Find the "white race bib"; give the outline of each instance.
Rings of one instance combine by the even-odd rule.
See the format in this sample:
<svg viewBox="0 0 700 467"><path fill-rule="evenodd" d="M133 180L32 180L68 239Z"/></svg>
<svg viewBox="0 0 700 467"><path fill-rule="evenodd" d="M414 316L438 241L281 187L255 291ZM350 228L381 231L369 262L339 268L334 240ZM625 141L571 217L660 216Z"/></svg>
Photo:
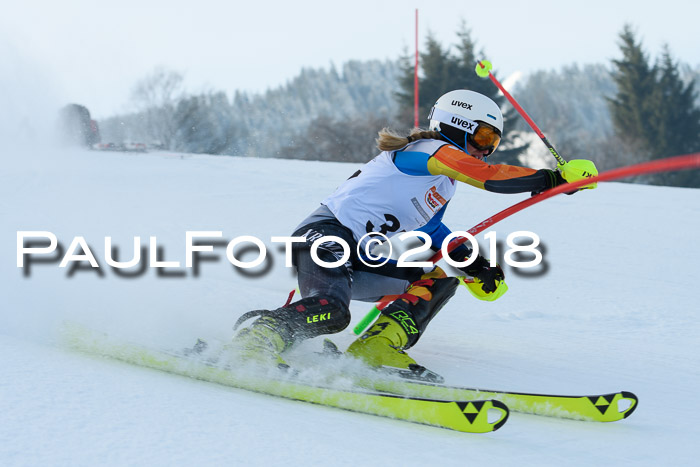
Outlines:
<svg viewBox="0 0 700 467"><path fill-rule="evenodd" d="M443 175L414 176L403 173L392 162L392 152L385 151L366 164L359 172L339 186L335 192L322 201L343 225L351 229L357 242L369 232L377 232L390 237L401 232L412 231L425 225L452 197L456 190L455 181ZM432 154L445 143L433 140L420 140L410 145L413 150ZM363 247L369 237L365 237L360 246Z"/></svg>

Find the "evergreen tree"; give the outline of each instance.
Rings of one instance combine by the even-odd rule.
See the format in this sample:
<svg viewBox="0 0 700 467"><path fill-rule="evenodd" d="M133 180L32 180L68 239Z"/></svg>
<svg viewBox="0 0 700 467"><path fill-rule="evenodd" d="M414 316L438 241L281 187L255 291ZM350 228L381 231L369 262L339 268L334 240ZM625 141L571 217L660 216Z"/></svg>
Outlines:
<svg viewBox="0 0 700 467"><path fill-rule="evenodd" d="M693 82L685 84L681 78L678 64L673 60L668 47L664 48L661 59L652 67L630 25L625 25L620 35L620 47L623 57L619 60L614 60L615 69L611 75L617 86L617 95L609 100L612 119L617 137L623 145L623 152L635 155L638 161L689 153L700 150L700 109L695 102L696 96ZM667 174L660 174L643 178L646 182L700 187L700 177L697 170Z"/></svg>
<svg viewBox="0 0 700 467"><path fill-rule="evenodd" d="M483 50L476 51L476 44L471 38L471 32L467 27L465 22L461 22L461 30L457 33L460 42L456 45L457 50L458 66L457 71L460 78L459 85L463 88L478 92L487 96L494 100L503 110L503 105L506 101L505 97L500 94L498 90L490 80L478 77L475 72L475 68L478 61L485 58Z"/></svg>
<svg viewBox="0 0 700 467"><path fill-rule="evenodd" d="M457 74L457 60L434 37L432 33L428 33L425 44L425 50L419 54L419 90L418 121L421 128L427 127L427 117L433 105L440 96L449 90L459 88L451 81L456 81ZM415 102L414 98L415 70L414 55L406 53L399 60L400 65L399 84L400 90L396 94L399 106L398 119L404 129L412 128L414 121L414 110Z"/></svg>
<svg viewBox="0 0 700 467"><path fill-rule="evenodd" d="M458 36L460 40L457 46L458 55L457 74L459 80L455 89L460 88L468 89L485 95L497 103L503 112L504 126L504 133L502 137L502 143L495 155L497 163L514 164L519 164L519 157L527 148L527 144L521 146L515 142L514 135L515 123L520 117L515 108L507 104L507 100L490 80L478 77L475 72L476 63L486 56L482 50L476 51L476 44L471 38L471 32L463 20Z"/></svg>
<svg viewBox="0 0 700 467"><path fill-rule="evenodd" d="M642 48L641 43L637 41L631 26L627 23L620 34L620 49L622 53L622 59L612 61L615 67L612 76L617 86L617 95L609 100L611 114L617 137L624 142L640 147L650 147L653 130L652 125L655 104L651 98L654 94L656 81L656 68L651 66L647 55Z"/></svg>
<svg viewBox="0 0 700 467"><path fill-rule="evenodd" d="M431 32L427 35L424 51L419 53L419 107L418 111L419 121L419 126L423 128L427 127L427 117L433 105L441 95L450 90L460 88L459 81L458 59L454 56L435 39ZM415 69L412 56L406 54L400 58L400 66L399 85L401 90L396 93L399 106L398 118L401 124L406 128L412 127L414 122L414 77Z"/></svg>
<svg viewBox="0 0 700 467"><path fill-rule="evenodd" d="M429 33L426 40L426 51L420 54L421 61L420 66L423 72L423 76L419 78L419 118L421 122L425 121L432 107L439 97L447 91L460 88L459 60L450 53L449 48L445 48Z"/></svg>
<svg viewBox="0 0 700 467"><path fill-rule="evenodd" d="M658 85L655 97L655 108L656 120L659 126L656 131L659 145L667 156L685 154L700 150L700 108L695 105L696 94L693 80L686 85L680 77L679 66L673 59L667 46L665 46L658 68Z"/></svg>
<svg viewBox="0 0 700 467"><path fill-rule="evenodd" d="M666 157L667 156L680 155L700 151L700 107L694 104L696 96L693 80L686 85L680 77L679 66L673 59L667 46L665 46L660 60L657 66L658 70L658 85L654 96L655 110L655 134L656 144L655 155ZM691 187L700 187L700 170L691 170L659 174L655 181L662 184Z"/></svg>
<svg viewBox="0 0 700 467"><path fill-rule="evenodd" d="M517 115L513 108L506 112L505 99L491 82L478 77L474 71L478 59L475 51L476 47L464 22L458 34L459 40L454 52L440 44L431 33L427 35L424 52L420 53L419 98L419 115L421 127L427 127L427 117L431 108L440 96L449 91L457 89L469 89L483 94L494 100L504 112L504 142L494 157L498 158L497 163L518 163L518 156L526 147L509 145L508 135L509 125ZM414 67L408 65L410 59L405 56L400 59L401 67L399 82L401 90L397 95L399 107L399 119L408 126L412 121L414 101ZM411 120L406 120L407 115L411 115Z"/></svg>
<svg viewBox="0 0 700 467"><path fill-rule="evenodd" d="M399 70L398 77L398 84L399 90L394 93L395 99L398 105L397 120L402 127L409 128L413 126L414 118L414 88L415 56L409 53L407 48L397 62ZM419 123L420 121L420 113L419 115Z"/></svg>

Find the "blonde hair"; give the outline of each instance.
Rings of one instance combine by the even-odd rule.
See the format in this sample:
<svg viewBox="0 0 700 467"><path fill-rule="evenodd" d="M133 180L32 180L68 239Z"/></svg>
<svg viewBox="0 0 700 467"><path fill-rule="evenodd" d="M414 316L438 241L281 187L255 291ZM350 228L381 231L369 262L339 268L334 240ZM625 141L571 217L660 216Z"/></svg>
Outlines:
<svg viewBox="0 0 700 467"><path fill-rule="evenodd" d="M435 131L424 130L419 128L413 128L408 136L402 136L396 132L388 128L383 128L378 134L376 141L378 149L382 151L395 151L401 149L411 142L423 139L432 139L441 140L442 138L439 132Z"/></svg>

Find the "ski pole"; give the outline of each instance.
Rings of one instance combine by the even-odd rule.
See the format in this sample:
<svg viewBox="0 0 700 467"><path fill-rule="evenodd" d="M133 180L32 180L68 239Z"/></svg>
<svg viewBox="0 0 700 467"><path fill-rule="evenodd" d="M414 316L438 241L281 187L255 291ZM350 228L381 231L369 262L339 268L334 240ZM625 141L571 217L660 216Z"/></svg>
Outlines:
<svg viewBox="0 0 700 467"><path fill-rule="evenodd" d="M585 159L575 159L567 162L556 150L533 120L495 77L491 72L492 64L486 60L482 60L476 64L475 72L478 76L484 78L489 77L491 80L526 121L539 137L557 161L557 167L560 171L563 178L568 182L576 181L584 178L588 178L598 175L598 171L593 162ZM592 189L596 187L596 184L589 184L580 189Z"/></svg>
<svg viewBox="0 0 700 467"><path fill-rule="evenodd" d="M488 77L498 88L540 138L557 161L559 166L563 166L567 163L548 140L540 129L526 112L502 85L491 72L493 66L489 61L481 60L476 66L475 72L479 77L484 78Z"/></svg>

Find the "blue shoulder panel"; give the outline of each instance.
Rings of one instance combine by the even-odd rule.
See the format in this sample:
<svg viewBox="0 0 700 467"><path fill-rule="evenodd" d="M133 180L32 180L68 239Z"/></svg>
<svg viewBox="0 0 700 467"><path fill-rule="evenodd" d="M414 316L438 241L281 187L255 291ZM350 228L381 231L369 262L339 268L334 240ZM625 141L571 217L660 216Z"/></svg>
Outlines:
<svg viewBox="0 0 700 467"><path fill-rule="evenodd" d="M407 175L420 176L427 176L431 175L427 167L428 160L431 156L431 154L415 151L397 151L394 156L394 163L399 170Z"/></svg>

